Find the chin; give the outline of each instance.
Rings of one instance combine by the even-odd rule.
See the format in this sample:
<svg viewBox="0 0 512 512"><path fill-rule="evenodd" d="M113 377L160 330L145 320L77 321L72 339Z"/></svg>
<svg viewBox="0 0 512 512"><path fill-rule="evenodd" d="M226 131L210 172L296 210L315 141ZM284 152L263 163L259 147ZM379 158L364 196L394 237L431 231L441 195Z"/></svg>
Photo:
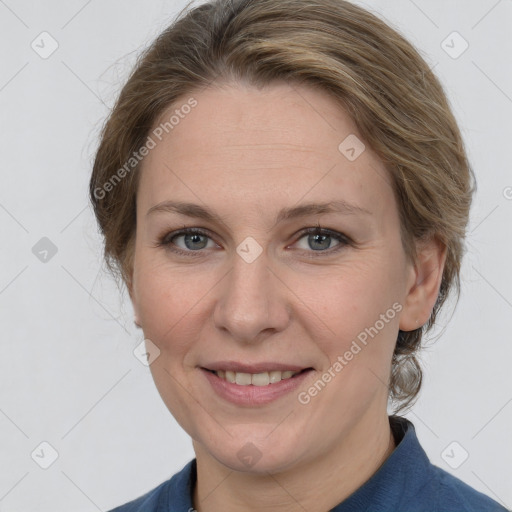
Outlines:
<svg viewBox="0 0 512 512"><path fill-rule="evenodd" d="M250 432L244 435L239 432L232 438L224 432L224 440L216 442L210 437L208 443L202 443L204 449L221 464L234 471L256 474L279 473L287 470L299 461L298 446L303 446L287 431L283 430L284 437L275 436L270 440L268 425L260 429L251 424Z"/></svg>
<svg viewBox="0 0 512 512"><path fill-rule="evenodd" d="M279 453L270 453L265 450L260 450L252 443L248 441L233 457L232 453L226 454L225 452L217 454L211 454L222 464L233 471L245 473L258 474L265 475L269 473L276 474L283 472L287 470L296 463L295 454L283 452Z"/></svg>

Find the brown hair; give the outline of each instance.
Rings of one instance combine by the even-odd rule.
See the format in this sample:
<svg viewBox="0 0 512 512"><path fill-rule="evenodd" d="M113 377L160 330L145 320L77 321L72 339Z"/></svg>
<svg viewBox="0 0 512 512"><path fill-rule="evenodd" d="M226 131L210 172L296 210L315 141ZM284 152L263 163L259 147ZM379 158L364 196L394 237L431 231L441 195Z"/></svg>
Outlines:
<svg viewBox="0 0 512 512"><path fill-rule="evenodd" d="M136 217L136 193L142 150L150 131L161 115L181 97L214 81L243 81L259 86L284 81L314 85L327 93L352 116L364 140L384 162L392 177L401 220L402 241L407 256L415 261L417 241L434 235L448 250L438 298L427 325L412 331L399 333L393 358L389 396L395 403L397 411L411 405L420 390L422 372L415 355L421 344L423 334L432 328L438 312L452 289L460 292L460 269L465 233L474 186L474 176L467 159L461 135L441 85L419 53L395 30L369 12L345 0L213 0L188 10L189 5L176 19L141 55L103 128L90 182L90 198L105 242L104 255L108 268L129 286L132 273Z"/></svg>

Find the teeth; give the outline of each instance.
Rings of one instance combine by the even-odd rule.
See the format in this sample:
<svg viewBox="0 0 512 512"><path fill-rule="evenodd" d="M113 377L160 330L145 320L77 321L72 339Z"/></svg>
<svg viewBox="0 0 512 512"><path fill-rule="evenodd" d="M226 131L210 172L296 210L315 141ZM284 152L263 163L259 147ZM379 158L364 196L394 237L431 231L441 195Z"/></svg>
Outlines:
<svg viewBox="0 0 512 512"><path fill-rule="evenodd" d="M269 372L263 372L263 373L253 374L251 378L251 383L256 386L265 386L269 384L270 382Z"/></svg>
<svg viewBox="0 0 512 512"><path fill-rule="evenodd" d="M235 380L236 384L246 386L244 385L249 385L252 383L251 380L251 374L245 373L237 373L239 372L235 373Z"/></svg>
<svg viewBox="0 0 512 512"><path fill-rule="evenodd" d="M273 371L254 374L239 372L235 372L227 370L226 371L220 370L214 372L218 377L231 383L235 383L238 385L246 386L251 384L255 386L266 386L270 384L274 384L279 382L282 380L287 379L300 372L300 371L292 372L294 371Z"/></svg>
<svg viewBox="0 0 512 512"><path fill-rule="evenodd" d="M271 384L279 382L282 378L282 372L278 371L273 371L269 372L269 380Z"/></svg>

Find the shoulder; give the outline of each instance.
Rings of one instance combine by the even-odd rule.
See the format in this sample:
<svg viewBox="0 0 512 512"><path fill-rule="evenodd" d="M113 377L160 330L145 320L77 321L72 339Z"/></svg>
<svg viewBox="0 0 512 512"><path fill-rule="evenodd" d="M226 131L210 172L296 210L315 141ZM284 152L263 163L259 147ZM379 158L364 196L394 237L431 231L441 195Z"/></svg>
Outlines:
<svg viewBox="0 0 512 512"><path fill-rule="evenodd" d="M379 487L378 493L385 491L392 494L392 503L389 499L389 510L397 511L418 512L505 512L508 510L495 500L473 488L447 471L433 464L420 444L416 435L414 425L407 419L400 417L391 417L390 421L397 445L394 452L390 456L374 480L374 487Z"/></svg>
<svg viewBox="0 0 512 512"><path fill-rule="evenodd" d="M178 472L169 479L163 482L148 492L134 500L126 503L107 512L161 512L170 510L171 505L174 510L186 511L193 510L192 503L192 490L195 484L196 478L196 460L195 458L190 461Z"/></svg>
<svg viewBox="0 0 512 512"><path fill-rule="evenodd" d="M473 488L461 480L442 469L432 464L431 478L426 484L420 493L424 496L432 496L434 493L437 497L437 509L441 512L507 512L507 509L491 498Z"/></svg>
<svg viewBox="0 0 512 512"><path fill-rule="evenodd" d="M167 480L145 494L134 500L126 503L108 511L109 512L156 512L161 495L170 480Z"/></svg>

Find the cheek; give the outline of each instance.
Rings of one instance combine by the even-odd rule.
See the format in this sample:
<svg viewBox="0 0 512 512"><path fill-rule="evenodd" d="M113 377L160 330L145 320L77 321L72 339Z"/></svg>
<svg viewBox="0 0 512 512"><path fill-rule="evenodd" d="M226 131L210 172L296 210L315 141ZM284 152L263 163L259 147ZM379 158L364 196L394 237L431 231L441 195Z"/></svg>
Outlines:
<svg viewBox="0 0 512 512"><path fill-rule="evenodd" d="M205 321L198 318L201 302L197 303L205 293L200 279L191 279L190 273L181 272L165 264L152 264L139 260L135 281L139 314L144 330L144 336L158 346L160 354L149 367L157 389L164 403L184 430L188 432L195 432L195 425L193 419L198 413L192 405L196 402L189 398L195 395L194 390L186 385L188 372L195 370L186 364L191 348L191 341L199 338L199 330Z"/></svg>
<svg viewBox="0 0 512 512"><path fill-rule="evenodd" d="M397 273L391 264L391 257L383 254L349 262L345 265L327 271L325 276L319 275L299 278L294 290L299 297L307 298L306 303L310 313L311 322L308 328L311 337L328 359L331 365L341 356L343 360L345 374L357 372L356 368L366 367L385 379L395 344L401 307Z"/></svg>
<svg viewBox="0 0 512 512"><path fill-rule="evenodd" d="M192 280L190 271L180 271L169 267L164 264L154 265L141 262L136 275L135 288L137 290L136 297L140 319L144 328L144 335L158 345L161 351L172 349L174 353L184 350L187 344L186 340L193 339L194 330L199 328L200 322L195 320L200 310L200 300L207 293L208 284L196 274Z"/></svg>

